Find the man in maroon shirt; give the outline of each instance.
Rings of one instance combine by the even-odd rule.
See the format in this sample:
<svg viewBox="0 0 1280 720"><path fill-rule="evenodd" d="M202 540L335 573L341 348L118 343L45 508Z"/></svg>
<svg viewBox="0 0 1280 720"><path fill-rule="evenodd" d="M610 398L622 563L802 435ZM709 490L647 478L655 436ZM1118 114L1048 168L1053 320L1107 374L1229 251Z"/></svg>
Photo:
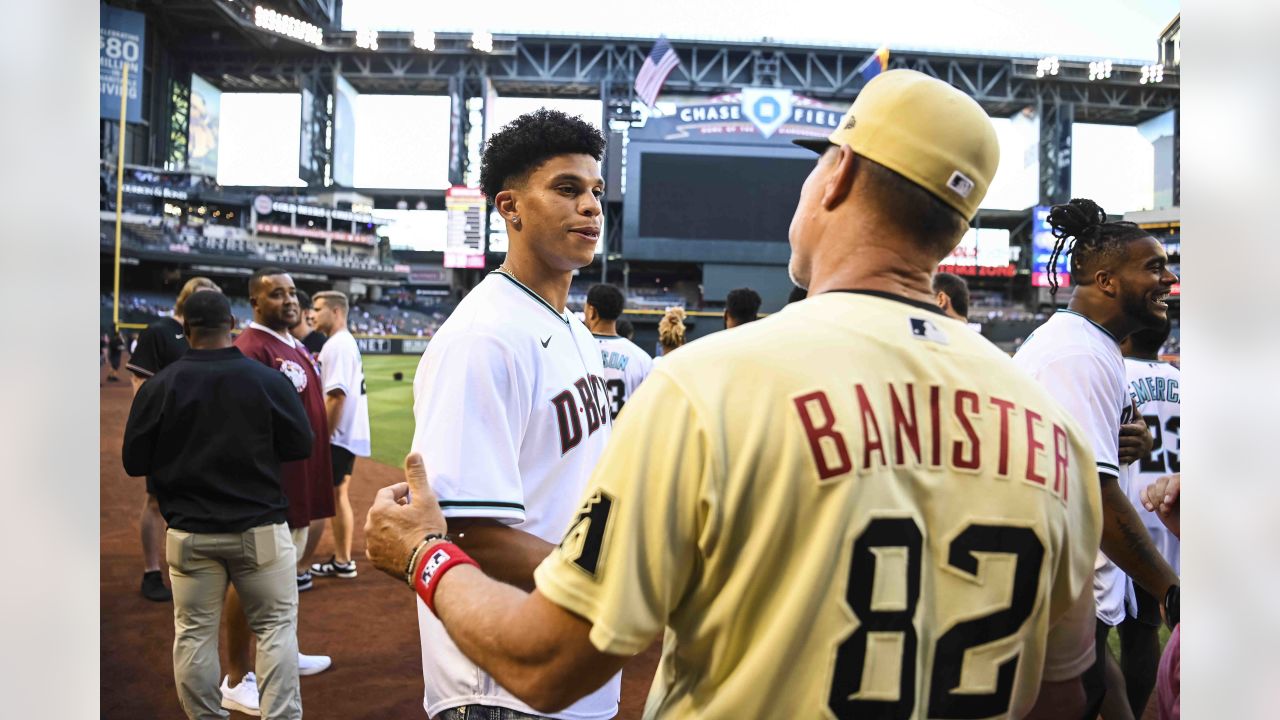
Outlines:
<svg viewBox="0 0 1280 720"><path fill-rule="evenodd" d="M308 459L282 464L283 487L289 502L287 517L298 557L302 557L311 521L332 517L334 513L328 425L319 373L308 351L289 334L289 327L298 323L301 312L293 280L284 269L265 267L257 270L249 280L249 295L254 317L248 328L237 337L235 345L244 355L280 371L297 390L317 440ZM223 684L224 707L243 711L243 707L257 708L256 681L251 673L249 629L238 599L231 590L224 615L228 637L228 675ZM310 675L328 669L330 657L299 655L299 675ZM300 579L299 590L305 590Z"/></svg>

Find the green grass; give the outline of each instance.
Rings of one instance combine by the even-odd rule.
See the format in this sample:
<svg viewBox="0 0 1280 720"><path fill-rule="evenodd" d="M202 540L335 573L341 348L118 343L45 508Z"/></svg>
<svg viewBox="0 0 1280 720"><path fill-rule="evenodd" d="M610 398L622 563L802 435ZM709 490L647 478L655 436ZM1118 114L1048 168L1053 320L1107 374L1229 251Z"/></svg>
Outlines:
<svg viewBox="0 0 1280 720"><path fill-rule="evenodd" d="M1121 652L1119 634L1118 630L1113 629L1108 635L1107 641L1110 651L1117 660L1120 658ZM1171 631L1162 624L1159 629L1159 642L1162 655L1165 646L1171 635Z"/></svg>
<svg viewBox="0 0 1280 720"><path fill-rule="evenodd" d="M362 358L369 404L372 459L399 468L410 449L414 428L412 387L414 375L420 356L415 355L397 356L366 355ZM403 379L398 382L392 379L396 371L403 373Z"/></svg>

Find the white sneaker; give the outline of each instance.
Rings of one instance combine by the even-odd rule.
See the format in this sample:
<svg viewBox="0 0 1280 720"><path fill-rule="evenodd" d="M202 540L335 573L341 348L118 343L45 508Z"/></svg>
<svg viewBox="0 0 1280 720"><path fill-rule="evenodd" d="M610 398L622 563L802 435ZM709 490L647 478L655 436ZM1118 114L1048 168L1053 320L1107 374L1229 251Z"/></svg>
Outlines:
<svg viewBox="0 0 1280 720"><path fill-rule="evenodd" d="M248 672L237 686L233 688L228 686L229 677L225 675L221 685L222 700L220 704L222 708L235 711L257 717L261 715L259 707L259 693L254 672Z"/></svg>
<svg viewBox="0 0 1280 720"><path fill-rule="evenodd" d="M332 665L331 657L326 655L307 655L300 653L298 655L298 671L300 676L306 676L318 674L328 669Z"/></svg>

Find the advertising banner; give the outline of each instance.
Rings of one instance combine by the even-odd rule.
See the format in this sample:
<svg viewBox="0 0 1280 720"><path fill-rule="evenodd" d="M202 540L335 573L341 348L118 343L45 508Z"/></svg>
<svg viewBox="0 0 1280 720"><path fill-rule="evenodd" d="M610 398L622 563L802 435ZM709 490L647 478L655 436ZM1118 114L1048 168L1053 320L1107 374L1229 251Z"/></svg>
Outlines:
<svg viewBox="0 0 1280 720"><path fill-rule="evenodd" d="M142 63L145 46L145 15L103 4L100 8L100 116L105 119L119 120L121 94L121 71L125 64L129 64L127 113L126 121L135 123L142 121L141 93Z"/></svg>
<svg viewBox="0 0 1280 720"><path fill-rule="evenodd" d="M784 89L760 88L745 88L738 92L719 95L700 102L676 106L672 115L649 118L644 127L630 129L630 140L635 141L653 140L695 142L788 144L795 138L824 138L837 128L845 111Z"/></svg>
<svg viewBox="0 0 1280 720"><path fill-rule="evenodd" d="M344 187L354 187L355 129L356 100L359 94L342 76L335 76L335 83L333 133L333 155L332 178L335 184Z"/></svg>
<svg viewBox="0 0 1280 720"><path fill-rule="evenodd" d="M200 76L192 74L191 83L190 106L188 121L188 169L192 172L217 177L220 110L222 92Z"/></svg>

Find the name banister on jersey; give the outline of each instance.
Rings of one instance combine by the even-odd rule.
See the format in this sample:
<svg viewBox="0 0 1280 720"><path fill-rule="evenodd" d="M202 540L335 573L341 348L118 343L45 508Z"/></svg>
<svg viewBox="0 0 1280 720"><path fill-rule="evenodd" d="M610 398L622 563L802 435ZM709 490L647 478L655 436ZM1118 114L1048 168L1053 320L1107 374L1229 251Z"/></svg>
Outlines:
<svg viewBox="0 0 1280 720"><path fill-rule="evenodd" d="M1064 426L1046 419L1045 414L1003 398L981 394L972 390L899 383L871 384L858 383L845 390L815 390L794 396L791 401L819 477L823 481L857 472L868 474L887 468L907 467L1018 479L1067 499L1069 469L1069 439Z"/></svg>

